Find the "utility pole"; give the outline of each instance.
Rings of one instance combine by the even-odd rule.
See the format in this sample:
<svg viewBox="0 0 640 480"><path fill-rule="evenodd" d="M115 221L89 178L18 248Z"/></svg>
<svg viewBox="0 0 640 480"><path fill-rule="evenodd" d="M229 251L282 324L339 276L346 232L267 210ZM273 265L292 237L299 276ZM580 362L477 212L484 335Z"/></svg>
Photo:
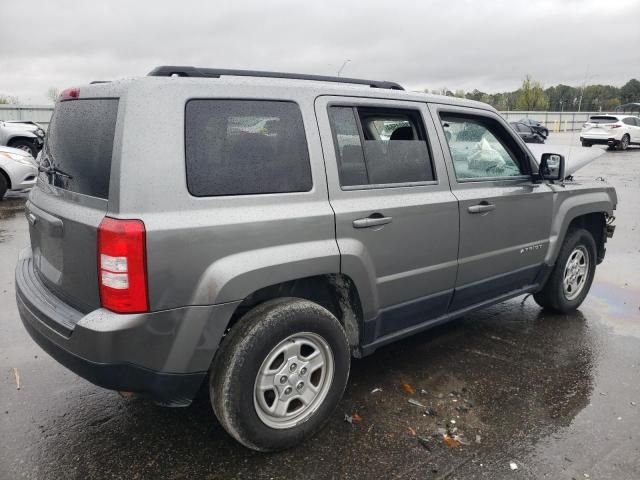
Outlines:
<svg viewBox="0 0 640 480"><path fill-rule="evenodd" d="M346 66L351 60L350 59L346 59L340 68L337 73L337 76L340 77L343 70Z"/></svg>

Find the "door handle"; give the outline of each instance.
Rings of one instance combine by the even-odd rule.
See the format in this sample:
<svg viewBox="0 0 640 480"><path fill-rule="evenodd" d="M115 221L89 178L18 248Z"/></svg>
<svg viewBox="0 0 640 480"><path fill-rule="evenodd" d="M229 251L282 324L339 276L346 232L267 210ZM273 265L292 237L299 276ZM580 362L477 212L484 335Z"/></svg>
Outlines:
<svg viewBox="0 0 640 480"><path fill-rule="evenodd" d="M373 214L366 218L357 219L353 221L353 228L368 228L377 226L381 226L392 222L392 217L385 217L378 213L379 214Z"/></svg>
<svg viewBox="0 0 640 480"><path fill-rule="evenodd" d="M472 214L485 213L491 211L495 209L495 205L484 201L477 205L475 205L468 207L468 212Z"/></svg>

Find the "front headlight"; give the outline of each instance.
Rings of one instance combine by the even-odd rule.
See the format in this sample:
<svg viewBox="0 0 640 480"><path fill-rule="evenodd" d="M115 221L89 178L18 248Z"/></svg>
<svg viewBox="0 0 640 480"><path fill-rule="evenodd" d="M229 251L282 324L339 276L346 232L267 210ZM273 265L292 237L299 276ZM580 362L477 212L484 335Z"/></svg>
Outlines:
<svg viewBox="0 0 640 480"><path fill-rule="evenodd" d="M38 129L37 131L36 129L36 134L41 137L44 137L45 133L43 129Z"/></svg>

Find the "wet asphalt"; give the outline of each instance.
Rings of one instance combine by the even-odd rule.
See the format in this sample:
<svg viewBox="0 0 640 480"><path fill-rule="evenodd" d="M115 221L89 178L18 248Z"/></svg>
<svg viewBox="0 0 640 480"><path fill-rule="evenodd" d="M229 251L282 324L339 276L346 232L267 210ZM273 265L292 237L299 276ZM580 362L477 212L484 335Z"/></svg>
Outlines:
<svg viewBox="0 0 640 480"><path fill-rule="evenodd" d="M591 293L578 311L568 316L543 312L530 297L515 299L381 349L366 359L354 360L347 392L326 428L311 440L282 454L258 454L239 446L220 428L203 393L191 407L180 409L160 408L141 399L128 399L90 384L56 363L32 341L22 326L15 306L13 269L20 250L28 245L28 231L23 212L26 194L12 195L0 203L0 480L19 478L39 479L328 478L458 478L640 479L640 147L623 152L610 152L576 174L578 178L604 177L617 188L619 199L615 237L608 242L605 262L599 266ZM442 433L447 429L464 441L461 445L446 446ZM552 142L565 143L578 140L568 135L552 135ZM344 415L359 415L361 422L347 423ZM408 403L411 398L425 407Z"/></svg>

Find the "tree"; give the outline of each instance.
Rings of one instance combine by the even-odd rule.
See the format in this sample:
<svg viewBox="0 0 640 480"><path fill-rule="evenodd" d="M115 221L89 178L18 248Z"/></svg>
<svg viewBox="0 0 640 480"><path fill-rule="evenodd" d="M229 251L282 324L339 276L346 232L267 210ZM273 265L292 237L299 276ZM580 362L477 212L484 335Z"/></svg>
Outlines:
<svg viewBox="0 0 640 480"><path fill-rule="evenodd" d="M0 95L0 104L16 104L20 103L18 97L12 96L8 96L1 94Z"/></svg>
<svg viewBox="0 0 640 480"><path fill-rule="evenodd" d="M530 75L526 75L518 94L516 101L516 109L519 110L531 111L536 110L546 110L549 106L549 102L547 97L540 82L531 79Z"/></svg>
<svg viewBox="0 0 640 480"><path fill-rule="evenodd" d="M59 97L60 91L57 87L52 87L47 90L46 95L48 99L49 99L51 103L56 103Z"/></svg>
<svg viewBox="0 0 640 480"><path fill-rule="evenodd" d="M640 82L636 79L630 79L625 85L621 87L620 92L620 97L621 103L625 103L640 102Z"/></svg>

